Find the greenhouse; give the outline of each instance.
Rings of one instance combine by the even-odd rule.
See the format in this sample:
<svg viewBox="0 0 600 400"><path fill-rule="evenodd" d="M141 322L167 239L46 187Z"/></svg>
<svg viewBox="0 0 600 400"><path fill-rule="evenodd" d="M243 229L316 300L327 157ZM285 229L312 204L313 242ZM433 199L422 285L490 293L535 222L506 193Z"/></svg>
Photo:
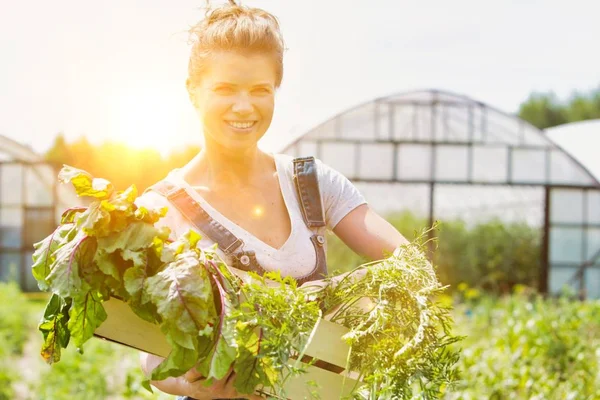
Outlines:
<svg viewBox="0 0 600 400"><path fill-rule="evenodd" d="M280 151L293 156L315 156L344 174L356 184L373 208L384 215L394 212L407 211L422 218L429 227L437 220L462 220L467 226L493 220L508 224L516 222L528 225L539 235L539 267L538 288L544 292L557 293L567 284L581 295L593 298L600 297L600 261L596 263L600 250L600 183L584 166L562 148L546 137L544 132L515 117L468 97L436 90L427 90L399 94L372 100L336 115L283 146Z"/></svg>
<svg viewBox="0 0 600 400"><path fill-rule="evenodd" d="M38 290L37 284L30 271L33 243L42 239L53 231L57 223L61 210L79 203L73 193L66 187L57 185L58 168L44 162L41 157L28 148L6 137L0 137L0 281L17 281L23 290L32 291Z"/></svg>
<svg viewBox="0 0 600 400"><path fill-rule="evenodd" d="M561 147L580 163L588 169L596 179L600 179L600 159L598 156L598 148L600 148L600 119L596 119L564 124L543 130L547 137Z"/></svg>

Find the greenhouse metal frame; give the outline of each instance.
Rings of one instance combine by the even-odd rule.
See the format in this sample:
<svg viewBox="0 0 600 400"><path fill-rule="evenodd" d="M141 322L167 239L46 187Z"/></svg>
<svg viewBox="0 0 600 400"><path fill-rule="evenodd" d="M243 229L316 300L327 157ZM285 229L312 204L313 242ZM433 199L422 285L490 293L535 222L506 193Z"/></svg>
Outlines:
<svg viewBox="0 0 600 400"><path fill-rule="evenodd" d="M546 137L542 131L520 119L465 96L437 90L424 90L393 95L369 101L335 116L307 132L282 148L281 152L296 156L313 155L342 173L357 185L371 204L388 199L387 209L411 202L425 214L431 224L442 216L480 212L507 218L523 218L540 227L542 244L540 291L556 293L565 284L575 284L575 288L591 297L600 297L600 184L588 170L561 148ZM399 197L389 191L385 195L382 187L398 187L395 193L407 194Z"/></svg>
<svg viewBox="0 0 600 400"><path fill-rule="evenodd" d="M33 244L41 240L52 232L56 228L59 202L59 194L57 188L58 167L43 161L41 157L26 147L5 137L0 137L0 281L16 281L24 291L38 291L37 284L31 273L33 249Z"/></svg>

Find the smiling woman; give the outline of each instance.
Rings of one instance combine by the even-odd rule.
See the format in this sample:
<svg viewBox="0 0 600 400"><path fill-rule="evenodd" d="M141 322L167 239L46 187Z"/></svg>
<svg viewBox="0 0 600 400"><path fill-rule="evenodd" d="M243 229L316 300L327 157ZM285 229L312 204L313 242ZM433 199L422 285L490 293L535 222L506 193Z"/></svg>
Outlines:
<svg viewBox="0 0 600 400"><path fill-rule="evenodd" d="M121 142L133 148L150 148L158 150L163 154L191 142L200 142L200 138L191 138L183 133L189 129L183 129L186 122L186 109L193 118L193 114L185 98L178 93L169 93L177 90L170 87L160 87L141 88L130 87L115 94L111 101L109 119L110 132L115 141Z"/></svg>

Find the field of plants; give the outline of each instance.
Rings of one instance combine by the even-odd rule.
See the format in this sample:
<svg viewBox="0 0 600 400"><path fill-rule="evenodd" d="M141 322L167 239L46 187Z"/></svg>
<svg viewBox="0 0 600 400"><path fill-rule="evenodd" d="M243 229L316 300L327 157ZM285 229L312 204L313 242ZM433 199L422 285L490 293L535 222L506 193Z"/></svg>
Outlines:
<svg viewBox="0 0 600 400"><path fill-rule="evenodd" d="M467 337L461 342L462 356L460 360L461 380L458 387L446 390L440 397L450 399L600 399L600 303L570 300L566 297L558 299L543 299L524 287L516 286L514 294L497 297L482 294L476 289L461 285L453 295L442 298L441 301L453 304L457 332ZM140 386L142 375L137 362L137 352L118 345L94 339L86 345L83 356L72 348L64 352L62 360L51 367L46 365L39 355L42 337L35 327L44 307L44 301L28 299L13 284L0 284L0 304L12 306L0 308L0 400L17 399L43 399L52 400L82 398L87 400L106 399L172 399L172 396L148 393Z"/></svg>
<svg viewBox="0 0 600 400"><path fill-rule="evenodd" d="M442 224L435 254L438 274L443 283L450 284L450 289L439 299L443 304L453 307L454 333L465 337L458 345L462 352L459 363L461 379L455 388L442 388L439 398L453 399L600 399L600 301L581 302L566 295L560 298L543 298L530 288L536 285L539 274L539 231L521 224L503 225L495 220L469 227L459 221ZM151 394L141 387L143 377L138 362L138 353L134 350L96 339L87 342L82 355L72 346L62 353L61 361L49 367L39 354L43 335L36 329L47 300L46 295L26 296L14 284L0 283L0 400L17 399L40 399L53 400L83 398L87 400L104 399L173 399L173 396L157 393ZM329 239L328 260L331 270L343 271L364 262L332 235ZM388 218L409 239L425 222L409 214L399 214Z"/></svg>

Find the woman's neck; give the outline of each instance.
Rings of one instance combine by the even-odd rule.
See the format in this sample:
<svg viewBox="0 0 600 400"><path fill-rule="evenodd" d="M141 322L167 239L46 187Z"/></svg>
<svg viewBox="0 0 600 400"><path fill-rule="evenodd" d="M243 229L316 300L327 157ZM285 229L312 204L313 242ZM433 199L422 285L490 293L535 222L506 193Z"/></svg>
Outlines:
<svg viewBox="0 0 600 400"><path fill-rule="evenodd" d="M223 188L230 189L247 186L260 186L264 179L272 174L273 161L271 156L256 147L248 149L244 151L228 152L217 149L204 147L194 159L184 167L184 177L191 186L201 186L216 190Z"/></svg>

